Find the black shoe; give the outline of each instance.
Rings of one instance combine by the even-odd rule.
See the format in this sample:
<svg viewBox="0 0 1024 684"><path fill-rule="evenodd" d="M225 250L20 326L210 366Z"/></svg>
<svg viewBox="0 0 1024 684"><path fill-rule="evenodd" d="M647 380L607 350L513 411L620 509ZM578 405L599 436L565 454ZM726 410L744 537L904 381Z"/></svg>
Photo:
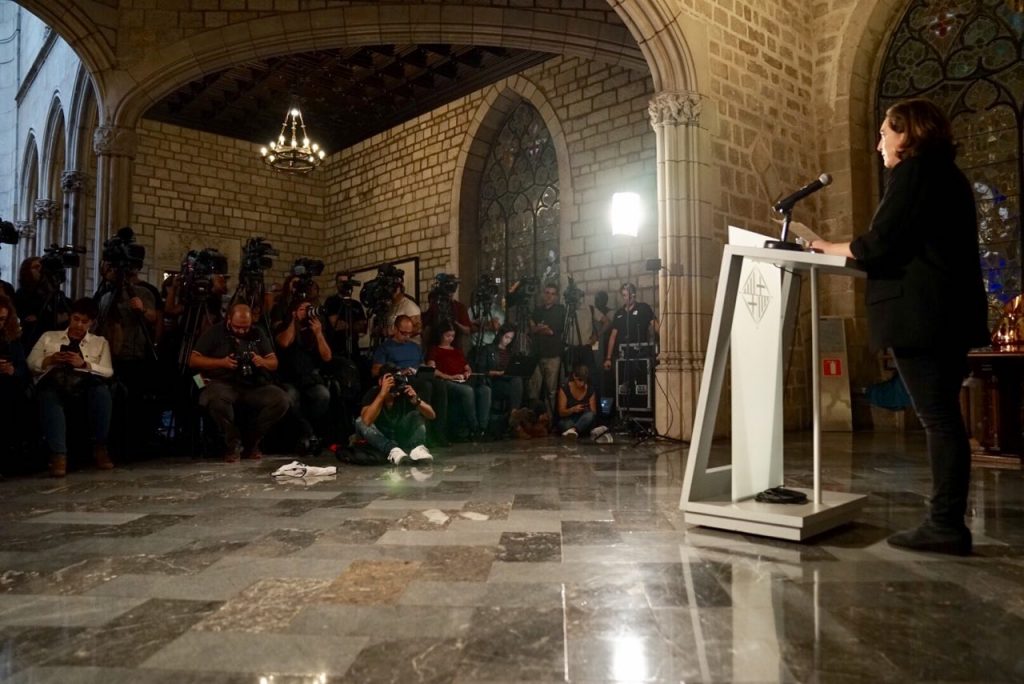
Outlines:
<svg viewBox="0 0 1024 684"><path fill-rule="evenodd" d="M926 521L919 527L892 535L887 541L892 546L917 551L924 551L964 556L970 555L972 551L972 534L965 526L955 527L940 527L930 521Z"/></svg>

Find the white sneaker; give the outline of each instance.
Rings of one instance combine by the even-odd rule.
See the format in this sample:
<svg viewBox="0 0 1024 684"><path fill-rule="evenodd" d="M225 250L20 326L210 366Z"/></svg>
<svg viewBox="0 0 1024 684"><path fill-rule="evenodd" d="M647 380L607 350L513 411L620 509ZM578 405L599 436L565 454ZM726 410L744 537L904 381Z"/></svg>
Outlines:
<svg viewBox="0 0 1024 684"><path fill-rule="evenodd" d="M594 428L593 428L590 434L595 441L603 435L609 431L607 426L600 425Z"/></svg>
<svg viewBox="0 0 1024 684"><path fill-rule="evenodd" d="M409 456L404 450L398 447L393 447L389 453L388 457L388 461L393 464L397 465L404 459Z"/></svg>
<svg viewBox="0 0 1024 684"><path fill-rule="evenodd" d="M605 433L596 438L595 442L600 443L613 443L614 441L612 434L608 433Z"/></svg>
<svg viewBox="0 0 1024 684"><path fill-rule="evenodd" d="M575 427L572 427L562 433L562 437L576 438L578 437L578 433Z"/></svg>
<svg viewBox="0 0 1024 684"><path fill-rule="evenodd" d="M433 457L429 450L423 445L418 445L410 452L409 456L413 461L428 460L433 460Z"/></svg>

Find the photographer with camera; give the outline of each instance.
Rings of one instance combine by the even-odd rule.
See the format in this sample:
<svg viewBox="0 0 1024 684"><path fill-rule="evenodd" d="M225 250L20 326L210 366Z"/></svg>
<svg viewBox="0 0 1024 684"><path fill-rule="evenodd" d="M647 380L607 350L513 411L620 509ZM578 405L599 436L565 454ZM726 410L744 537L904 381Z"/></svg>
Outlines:
<svg viewBox="0 0 1024 684"><path fill-rule="evenodd" d="M335 355L347 358L355 362L360 358L359 350L360 338L368 329L367 316L361 303L352 297L355 286L361 286L360 281L354 279L351 273L337 272L335 278L337 294L330 296L323 304L332 333L330 341L331 347Z"/></svg>
<svg viewBox="0 0 1024 684"><path fill-rule="evenodd" d="M66 409L84 403L92 432L93 453L96 466L101 469L113 469L106 447L109 432L112 406L111 394L106 380L114 375L109 345L103 337L88 332L98 313L94 300L83 298L72 303L68 328L63 331L49 331L42 334L30 352L27 362L32 373L36 375L37 397L44 436L50 455L49 472L52 477L65 477L67 465L66 425Z"/></svg>
<svg viewBox="0 0 1024 684"><path fill-rule="evenodd" d="M183 373L187 370L191 351L196 341L209 329L223 322L223 301L227 293L227 258L214 248L208 248L201 250L190 250L182 261L180 270L165 282L165 303L163 309L163 332L160 343L161 358L176 359L178 370Z"/></svg>
<svg viewBox="0 0 1024 684"><path fill-rule="evenodd" d="M533 351L538 359L538 365L529 381L528 391L531 402L543 397L549 408L554 406L555 393L559 386L559 376L563 347L563 334L566 315L565 307L559 303L559 289L557 283L549 282L543 288L541 305L535 308L530 318L529 330L532 337ZM541 395L542 386L544 391Z"/></svg>
<svg viewBox="0 0 1024 684"><path fill-rule="evenodd" d="M473 291L469 311L473 355L477 354L484 346L492 344L495 340L497 332L504 322L505 318L497 301L500 280L486 273L480 275L476 289Z"/></svg>
<svg viewBox="0 0 1024 684"><path fill-rule="evenodd" d="M265 288L264 273L273 266L273 257L278 256L279 252L261 236L248 239L242 251L242 261L240 269L238 286L229 301L229 306L239 303L245 303L250 307L254 321L270 336L271 327L268 316L273 306L273 295Z"/></svg>
<svg viewBox="0 0 1024 684"><path fill-rule="evenodd" d="M384 364L379 369L378 385L367 392L363 400L363 407L355 424L357 433L362 437L376 450L387 455L388 462L397 465L407 458L416 461L430 461L434 458L425 445L426 431L426 421L432 421L438 416L431 405L420 397L408 377L394 365ZM409 321L403 320L400 324L405 325Z"/></svg>
<svg viewBox="0 0 1024 684"><path fill-rule="evenodd" d="M275 341L280 352L279 374L292 405L292 414L299 427L299 442L302 453L317 453L322 439L326 436L327 426L323 424L331 406L331 394L321 369L332 361L333 353L328 343L320 317L323 312L315 304L318 289L312 278L323 271L323 262L300 258L295 262L290 280L290 300L279 302L273 313ZM280 319L282 306L285 314Z"/></svg>
<svg viewBox="0 0 1024 684"><path fill-rule="evenodd" d="M226 444L224 459L230 463L237 462L240 456L250 459L260 459L259 443L261 439L288 410L290 403L287 393L271 382L270 373L277 369L278 361L271 342L253 322L252 310L247 304L239 302L230 307L226 325L211 328L197 342L190 358L190 367L203 373L204 387L199 398L199 405L207 410L224 435ZM243 430L237 419L236 408L248 408L250 420Z"/></svg>
<svg viewBox="0 0 1024 684"><path fill-rule="evenodd" d="M468 353L470 347L471 321L467 307L455 297L460 281L456 274L438 273L435 277L435 282L428 296L428 308L423 317L423 329L427 340L439 340L438 331L442 326L451 325L456 333L455 345L465 353Z"/></svg>
<svg viewBox="0 0 1024 684"><path fill-rule="evenodd" d="M414 331L413 323L408 316L401 315L396 319L392 336L380 344L374 352L371 376L378 379L383 369L387 365L395 366L400 374L408 376L417 393L433 406L436 411L438 419L431 424L430 436L432 445L446 447L449 443L446 432L448 403L447 398L447 391L443 381L433 373L418 374L418 369L424 364L424 353L421 346L411 341Z"/></svg>

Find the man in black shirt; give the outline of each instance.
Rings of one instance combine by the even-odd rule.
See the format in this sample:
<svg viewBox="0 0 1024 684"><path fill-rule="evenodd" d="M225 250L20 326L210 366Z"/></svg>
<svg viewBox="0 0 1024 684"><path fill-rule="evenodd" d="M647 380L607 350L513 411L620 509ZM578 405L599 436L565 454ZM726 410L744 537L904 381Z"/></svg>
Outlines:
<svg viewBox="0 0 1024 684"><path fill-rule="evenodd" d="M275 340L280 351L279 368L284 387L289 396L300 431L299 440L304 453L314 453L319 450L319 439L327 436L327 426L323 424L331 405L331 394L321 368L332 361L333 353L326 339L321 321L315 316L310 316L311 302L302 301L275 326Z"/></svg>
<svg viewBox="0 0 1024 684"><path fill-rule="evenodd" d="M541 306L537 307L531 316L530 331L532 338L532 351L538 358L538 365L529 381L528 395L532 403L540 397L542 384L544 388L543 396L549 408L553 406L554 397L559 385L559 374L563 343L562 338L566 315L565 307L558 302L559 296L558 284L548 282L543 289Z"/></svg>
<svg viewBox="0 0 1024 684"><path fill-rule="evenodd" d="M375 449L386 454L392 464L397 465L406 458L416 461L433 459L432 455L424 444L426 437L425 420L434 420L436 415L432 407L420 398L406 376L401 374L394 365L386 364L381 367L377 386L370 389L364 397L360 416L356 421L356 431Z"/></svg>
<svg viewBox="0 0 1024 684"><path fill-rule="evenodd" d="M323 306L331 329L330 344L334 354L354 360L358 357L360 337L367 331L368 323L366 313L361 303L352 297L354 287L351 274L339 271L336 275L337 294L328 297Z"/></svg>
<svg viewBox="0 0 1024 684"><path fill-rule="evenodd" d="M636 301L636 286L631 283L624 283L620 291L623 301L623 306L615 312L612 321L612 326L603 366L606 370L611 368L615 352L620 344L648 343L654 341L660 329L660 324L656 317L652 308L648 304Z"/></svg>
<svg viewBox="0 0 1024 684"><path fill-rule="evenodd" d="M190 358L190 367L203 373L206 385L200 396L199 402L208 412L224 433L227 446L225 457L226 462L238 462L240 451L243 458L260 459L259 441L288 410L290 401L285 391L271 383L270 373L277 369L278 361L270 341L259 326L253 326L252 310L245 303L237 303L230 308L226 326L212 327L198 340ZM255 414L248 430L243 433L235 423L235 405L247 407Z"/></svg>

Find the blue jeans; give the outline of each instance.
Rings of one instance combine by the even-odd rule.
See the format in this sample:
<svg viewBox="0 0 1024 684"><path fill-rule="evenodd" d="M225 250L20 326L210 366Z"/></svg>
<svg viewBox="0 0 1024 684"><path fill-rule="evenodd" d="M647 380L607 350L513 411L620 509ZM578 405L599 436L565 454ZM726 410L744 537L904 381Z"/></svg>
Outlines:
<svg viewBox="0 0 1024 684"><path fill-rule="evenodd" d="M929 519L939 527L963 527L967 505L970 476L970 446L959 404L960 385L967 372L966 353L941 350L892 349L897 368L910 395L913 406L925 430L927 450L932 472L933 486Z"/></svg>
<svg viewBox="0 0 1024 684"><path fill-rule="evenodd" d="M450 411L450 416L467 427L472 434L486 427L489 416L491 401L491 387L485 384L475 385L445 380L449 401L455 405Z"/></svg>
<svg viewBox="0 0 1024 684"><path fill-rule="evenodd" d="M386 434L375 425L365 425L360 417L356 419L355 426L357 433L369 443L373 448L382 453L387 454L395 447L400 447L407 452L416 447L424 444L426 440L426 426L422 415L416 409L403 416L394 434Z"/></svg>
<svg viewBox="0 0 1024 684"><path fill-rule="evenodd" d="M67 405L84 403L90 424L93 445L106 445L112 412L112 401L109 386L97 383L88 386L84 391L81 398L67 398L60 392L51 388L41 388L37 393L41 421L45 439L51 454L67 454L66 435L66 419L65 410Z"/></svg>
<svg viewBox="0 0 1024 684"><path fill-rule="evenodd" d="M580 436L585 436L591 429L595 419L595 413L588 411L584 412L573 417L561 418L558 423L559 432L564 432L569 429L574 427Z"/></svg>

